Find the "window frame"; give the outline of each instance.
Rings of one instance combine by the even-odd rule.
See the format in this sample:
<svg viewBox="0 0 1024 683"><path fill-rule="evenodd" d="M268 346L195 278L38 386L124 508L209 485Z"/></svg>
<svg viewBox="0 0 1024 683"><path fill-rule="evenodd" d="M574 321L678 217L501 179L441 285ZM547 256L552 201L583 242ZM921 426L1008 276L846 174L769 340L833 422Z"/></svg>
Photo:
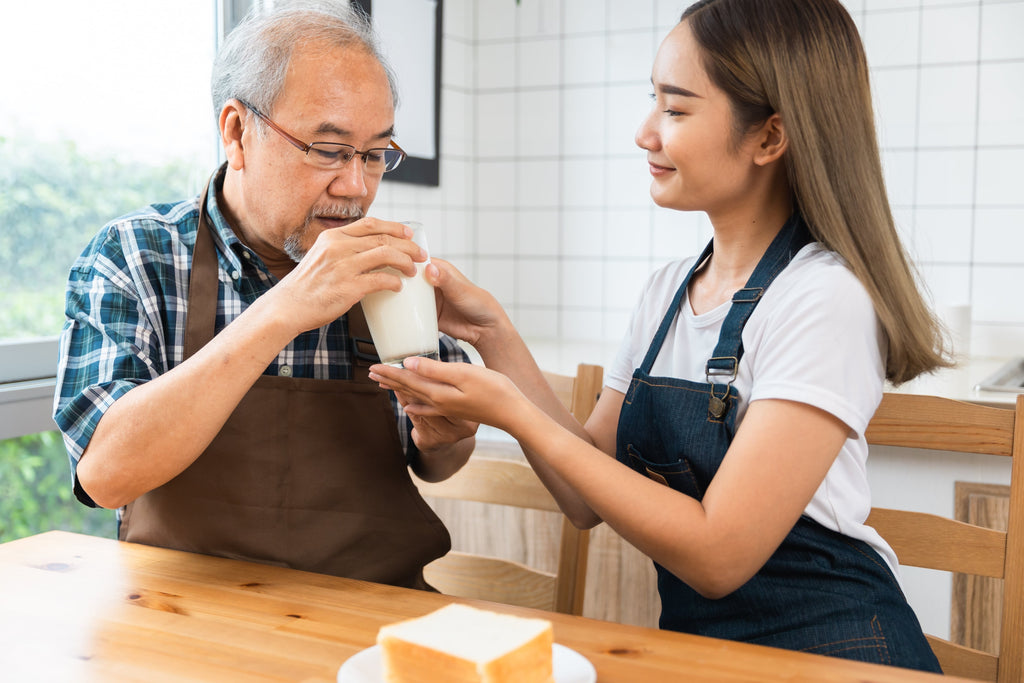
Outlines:
<svg viewBox="0 0 1024 683"><path fill-rule="evenodd" d="M55 336L24 339L0 339L0 440L56 430L52 415L56 382L59 337ZM211 0L211 11L215 12L216 24L215 47L219 46L225 36L241 19L253 4L266 4L269 0Z"/></svg>
<svg viewBox="0 0 1024 683"><path fill-rule="evenodd" d="M56 429L52 414L55 387L58 349L58 336L40 338L0 340L0 439L7 439Z"/></svg>

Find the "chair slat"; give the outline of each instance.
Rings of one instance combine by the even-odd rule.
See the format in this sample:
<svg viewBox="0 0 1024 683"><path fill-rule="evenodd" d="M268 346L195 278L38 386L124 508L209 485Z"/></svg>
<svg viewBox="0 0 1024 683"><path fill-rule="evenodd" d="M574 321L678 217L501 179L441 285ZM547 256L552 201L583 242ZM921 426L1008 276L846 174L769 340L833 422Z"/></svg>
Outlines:
<svg viewBox="0 0 1024 683"><path fill-rule="evenodd" d="M989 454L1012 457L1009 514L1006 533L983 528L939 516L910 511L874 508L867 521L892 546L901 564L1003 579L999 656L975 650L929 635L928 639L945 673L999 683L1020 683L1024 678L1024 466L1024 394L1017 397L1015 410L995 408L938 397L887 393L865 433L868 444L927 449L940 458L944 452Z"/></svg>
<svg viewBox="0 0 1024 683"><path fill-rule="evenodd" d="M553 498L542 486L538 488L539 482L534 472L527 464L482 456L474 454L463 468L446 481L436 483L416 482L421 494L439 498L467 500L491 504L506 505L557 512L561 511Z"/></svg>
<svg viewBox="0 0 1024 683"><path fill-rule="evenodd" d="M866 433L867 441L872 444L1007 456L1011 455L1013 439L1014 411L930 396L886 394L870 423Z"/></svg>
<svg viewBox="0 0 1024 683"><path fill-rule="evenodd" d="M999 658L989 653L959 645L935 636L927 635L927 639L941 664L945 675L989 681L996 681L998 676Z"/></svg>
<svg viewBox="0 0 1024 683"><path fill-rule="evenodd" d="M514 604L533 608L550 610L556 581L556 575L535 570L518 563L500 559L453 551L424 568L424 576L427 582L442 593L456 594L462 597Z"/></svg>
<svg viewBox="0 0 1024 683"><path fill-rule="evenodd" d="M876 529L896 551L900 564L999 578L1003 576L1006 537L1006 533L931 514L910 511L873 508L866 524ZM950 552L950 546L956 546L956 552Z"/></svg>

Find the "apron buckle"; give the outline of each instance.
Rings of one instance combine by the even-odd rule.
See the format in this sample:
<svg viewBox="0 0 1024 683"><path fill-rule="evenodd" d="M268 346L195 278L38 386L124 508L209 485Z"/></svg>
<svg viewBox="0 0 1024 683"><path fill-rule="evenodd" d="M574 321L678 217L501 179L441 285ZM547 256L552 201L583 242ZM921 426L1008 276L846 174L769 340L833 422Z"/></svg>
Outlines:
<svg viewBox="0 0 1024 683"><path fill-rule="evenodd" d="M724 394L720 399L714 392L716 385L712 384L710 394L708 411L716 419L721 419L726 413L728 409L728 405L729 385L727 385Z"/></svg>
<svg viewBox="0 0 1024 683"><path fill-rule="evenodd" d="M736 377L739 359L735 356L710 357L706 365L706 380L710 387L709 405L708 409L710 414L716 419L721 419L729 409L728 400L730 388ZM716 384L712 381L712 377L728 377L722 397L715 396Z"/></svg>
<svg viewBox="0 0 1024 683"><path fill-rule="evenodd" d="M379 356L371 339L352 336L351 339L352 347L352 351L356 359L366 362L370 364L375 364L380 362Z"/></svg>
<svg viewBox="0 0 1024 683"><path fill-rule="evenodd" d="M707 383L712 384L711 377L729 377L727 384L731 385L737 376L737 372L739 359L735 356L711 357L706 364L706 379Z"/></svg>

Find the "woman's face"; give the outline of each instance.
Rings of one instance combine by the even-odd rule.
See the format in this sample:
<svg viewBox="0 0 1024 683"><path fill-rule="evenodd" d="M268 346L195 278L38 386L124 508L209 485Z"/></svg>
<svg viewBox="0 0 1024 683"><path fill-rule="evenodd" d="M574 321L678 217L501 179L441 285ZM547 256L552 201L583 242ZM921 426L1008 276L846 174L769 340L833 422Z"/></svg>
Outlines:
<svg viewBox="0 0 1024 683"><path fill-rule="evenodd" d="M753 175L757 170L752 160L751 139L736 144L732 127L733 119L730 102L725 94L711 83L701 63L696 42L687 23L683 21L673 29L660 46L652 71L654 106L636 134L636 144L646 150L652 179L651 195L657 205L678 210L703 211L713 215L736 208L743 202L745 191L752 187Z"/></svg>

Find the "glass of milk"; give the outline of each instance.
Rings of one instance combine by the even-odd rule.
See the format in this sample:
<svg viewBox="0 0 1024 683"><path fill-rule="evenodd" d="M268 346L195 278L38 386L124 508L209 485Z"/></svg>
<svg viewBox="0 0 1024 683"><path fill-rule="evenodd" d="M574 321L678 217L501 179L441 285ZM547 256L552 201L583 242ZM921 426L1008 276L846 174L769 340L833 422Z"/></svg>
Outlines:
<svg viewBox="0 0 1024 683"><path fill-rule="evenodd" d="M384 290L367 294L361 302L372 339L382 363L399 366L406 357L421 356L437 359L439 339L434 288L427 281L424 272L429 261L429 255L427 261L416 264L416 275L409 278L393 270L403 281L402 289L397 292ZM413 231L413 241L429 254L424 227L420 222L405 222Z"/></svg>

